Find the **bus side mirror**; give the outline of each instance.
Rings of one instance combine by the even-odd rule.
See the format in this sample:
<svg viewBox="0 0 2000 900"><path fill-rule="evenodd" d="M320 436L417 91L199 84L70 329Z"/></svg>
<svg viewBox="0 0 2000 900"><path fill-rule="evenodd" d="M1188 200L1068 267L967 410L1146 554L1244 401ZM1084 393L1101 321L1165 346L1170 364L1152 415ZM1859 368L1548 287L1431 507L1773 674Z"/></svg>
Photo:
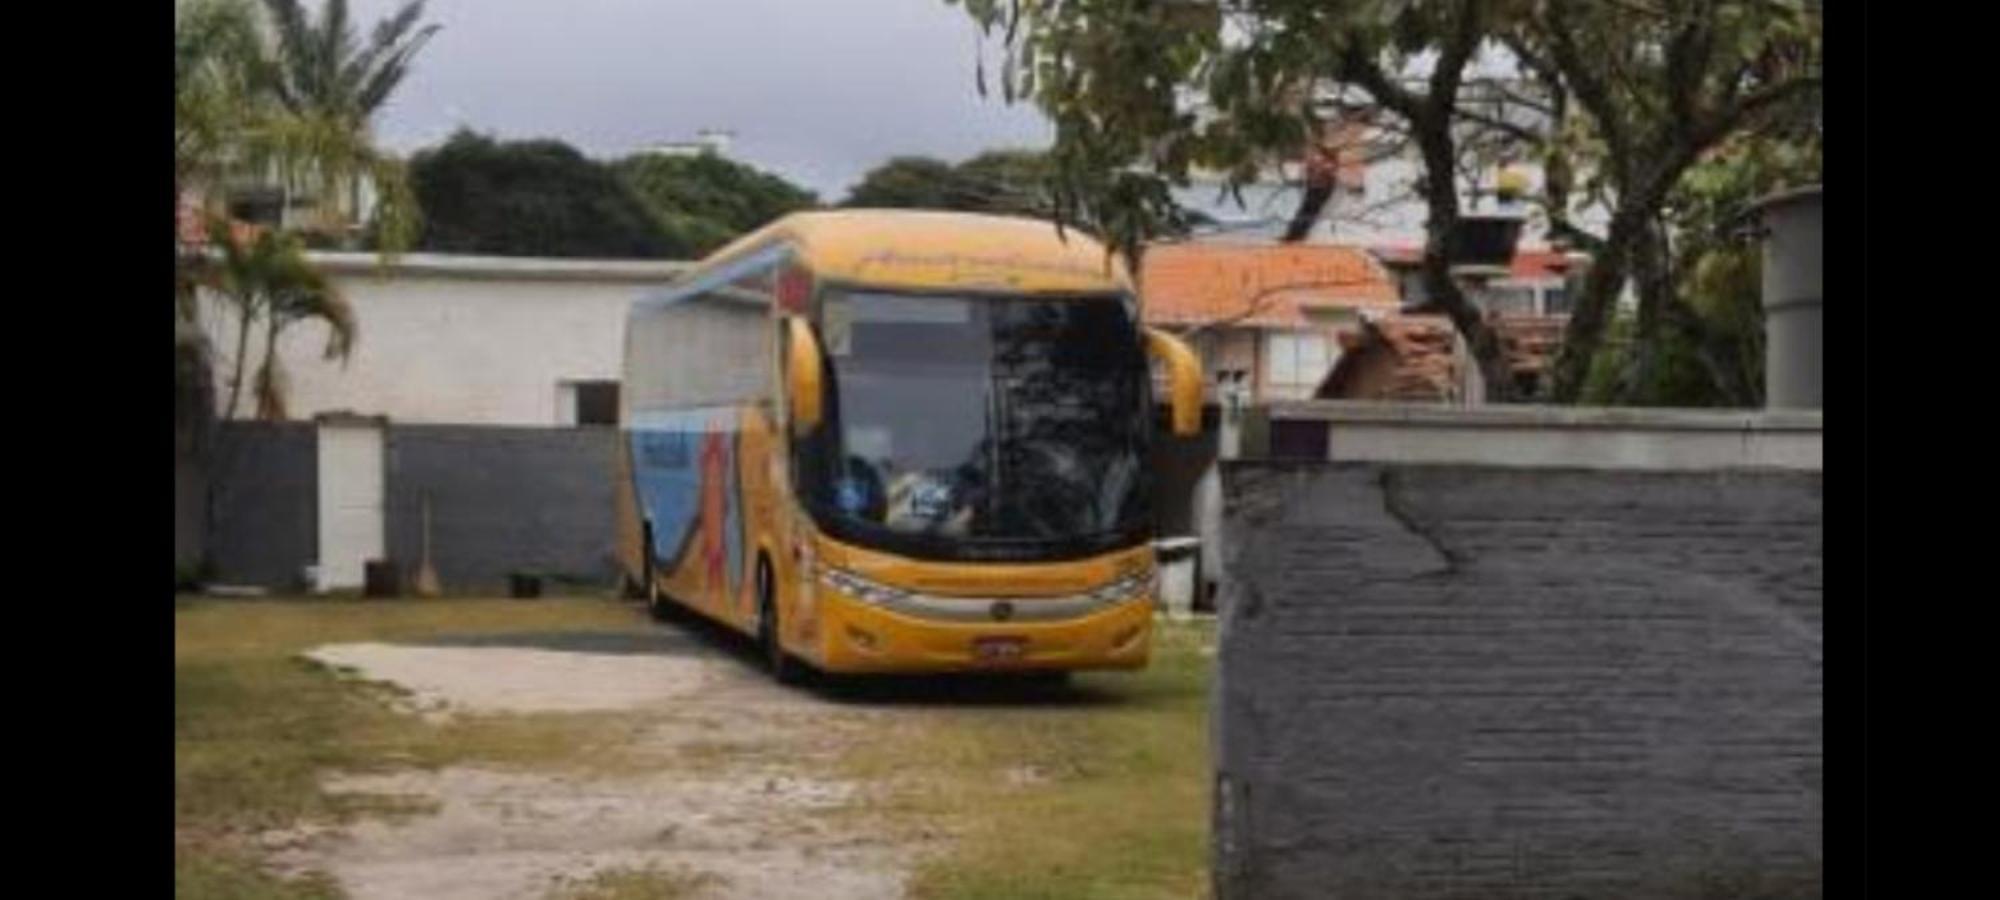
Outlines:
<svg viewBox="0 0 2000 900"><path fill-rule="evenodd" d="M1144 329L1148 353L1162 363L1167 375L1170 402L1172 431L1176 436L1187 437L1200 433L1202 400L1202 378L1199 360L1185 342L1166 332L1151 327Z"/></svg>
<svg viewBox="0 0 2000 900"><path fill-rule="evenodd" d="M822 356L806 319L793 317L786 320L786 365L790 428L795 437L805 437L821 424L823 412Z"/></svg>

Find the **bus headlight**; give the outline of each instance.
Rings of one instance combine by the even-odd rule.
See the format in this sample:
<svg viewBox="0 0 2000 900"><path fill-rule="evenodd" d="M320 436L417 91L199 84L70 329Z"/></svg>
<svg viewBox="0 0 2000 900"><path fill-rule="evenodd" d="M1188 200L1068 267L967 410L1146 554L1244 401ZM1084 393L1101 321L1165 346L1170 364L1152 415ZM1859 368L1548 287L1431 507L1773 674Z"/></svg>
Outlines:
<svg viewBox="0 0 2000 900"><path fill-rule="evenodd" d="M1072 594L1049 596L994 596L932 595L884 584L844 569L825 567L818 569L819 585L866 604L913 616L958 621L993 621L995 604L1004 604L1019 621L1048 621L1079 617L1116 604L1154 595L1158 582L1157 568L1148 568L1127 574L1099 586Z"/></svg>
<svg viewBox="0 0 2000 900"><path fill-rule="evenodd" d="M913 596L911 592L867 579L849 571L827 567L819 569L821 581L827 586L863 602L875 605L888 605L907 600Z"/></svg>
<svg viewBox="0 0 2000 900"><path fill-rule="evenodd" d="M1148 568L1124 576L1090 591L1086 594L1093 602L1106 604L1127 599L1152 589L1157 579L1157 569Z"/></svg>

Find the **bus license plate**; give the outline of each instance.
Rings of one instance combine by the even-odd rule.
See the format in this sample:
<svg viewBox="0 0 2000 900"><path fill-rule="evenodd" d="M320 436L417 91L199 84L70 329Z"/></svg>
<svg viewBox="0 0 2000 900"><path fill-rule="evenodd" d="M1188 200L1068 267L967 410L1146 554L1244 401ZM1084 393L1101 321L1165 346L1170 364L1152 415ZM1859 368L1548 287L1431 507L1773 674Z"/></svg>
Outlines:
<svg viewBox="0 0 2000 900"><path fill-rule="evenodd" d="M982 661L1003 661L1020 659L1024 654L1026 639L1017 637L986 637L974 639L973 644L975 658Z"/></svg>

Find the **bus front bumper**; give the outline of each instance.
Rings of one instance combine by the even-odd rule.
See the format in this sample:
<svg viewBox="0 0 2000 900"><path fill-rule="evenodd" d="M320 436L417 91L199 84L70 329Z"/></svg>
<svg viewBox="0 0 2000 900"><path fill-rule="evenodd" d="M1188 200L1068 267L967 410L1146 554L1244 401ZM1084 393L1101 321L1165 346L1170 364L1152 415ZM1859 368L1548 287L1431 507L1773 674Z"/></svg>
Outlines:
<svg viewBox="0 0 2000 900"><path fill-rule="evenodd" d="M831 672L990 672L1142 668L1148 663L1154 604L1151 592L1143 592L1131 598L1076 617L1034 621L952 621L916 617L861 601L822 586L818 591L820 667ZM1026 608L1038 602L1034 597L1014 599L1014 609Z"/></svg>

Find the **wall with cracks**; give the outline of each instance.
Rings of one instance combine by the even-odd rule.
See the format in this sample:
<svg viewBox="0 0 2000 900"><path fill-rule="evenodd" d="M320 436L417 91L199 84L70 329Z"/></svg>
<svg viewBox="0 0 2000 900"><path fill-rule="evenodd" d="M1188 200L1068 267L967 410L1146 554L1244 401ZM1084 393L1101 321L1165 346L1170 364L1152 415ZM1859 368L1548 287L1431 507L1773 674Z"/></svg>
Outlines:
<svg viewBox="0 0 2000 900"><path fill-rule="evenodd" d="M1216 895L1222 898L1299 898L1819 896L1821 889L1821 475L1814 471L1645 471L1317 462L1311 465L1239 464L1227 470L1229 583L1225 587L1214 722Z"/></svg>

